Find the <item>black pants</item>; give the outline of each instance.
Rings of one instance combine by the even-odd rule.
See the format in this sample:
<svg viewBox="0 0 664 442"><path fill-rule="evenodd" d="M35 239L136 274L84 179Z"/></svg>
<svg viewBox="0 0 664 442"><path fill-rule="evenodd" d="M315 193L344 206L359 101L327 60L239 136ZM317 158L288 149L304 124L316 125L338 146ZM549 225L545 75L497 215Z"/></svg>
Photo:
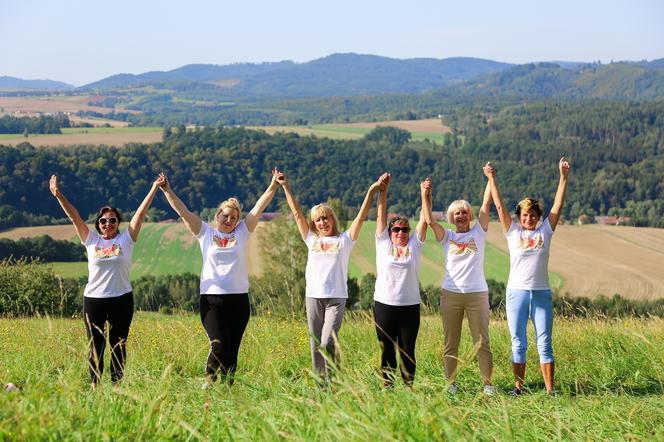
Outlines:
<svg viewBox="0 0 664 442"><path fill-rule="evenodd" d="M401 362L400 369L403 380L407 385L411 385L413 381L416 367L415 348L420 322L420 305L398 306L387 305L376 301L374 305L374 314L378 339L382 349L381 366L385 385L392 385L394 378L394 374L397 364L395 347L398 348Z"/></svg>
<svg viewBox="0 0 664 442"><path fill-rule="evenodd" d="M83 314L89 345L89 354L88 358L89 370L92 382L99 383L103 370L104 364L103 359L106 340L105 336L106 324L108 322L108 341L111 348L111 379L115 384L122 379L126 357L126 343L134 309L132 291L119 297L105 298L98 298L84 297L83 308Z"/></svg>
<svg viewBox="0 0 664 442"><path fill-rule="evenodd" d="M206 375L215 381L219 372L232 383L237 364L237 360L240 344L250 316L250 307L248 294L200 295L200 314L203 325L210 341L211 350L208 356L206 367Z"/></svg>

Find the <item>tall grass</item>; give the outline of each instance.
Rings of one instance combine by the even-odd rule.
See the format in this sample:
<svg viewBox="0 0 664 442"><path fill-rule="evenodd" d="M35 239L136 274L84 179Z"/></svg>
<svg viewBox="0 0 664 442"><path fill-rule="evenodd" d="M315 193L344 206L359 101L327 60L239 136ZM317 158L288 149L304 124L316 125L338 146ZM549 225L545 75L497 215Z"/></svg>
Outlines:
<svg viewBox="0 0 664 442"><path fill-rule="evenodd" d="M210 390L201 390L203 366L208 350L206 336L195 315L166 316L138 312L130 334L128 348L129 360L124 381L118 391L112 390L107 372L101 390L89 392L85 356L84 328L81 320L53 319L0 319L0 381L17 383L22 391L0 394L0 439L149 440L177 439L192 440L203 439L394 440L433 440L478 439L538 440L561 439L599 440L664 438L664 322L660 319L631 319L606 321L600 318L577 320L557 319L554 326L554 346L557 366L555 398L544 394L534 346L528 351L527 394L515 399L506 394L511 387L510 344L505 322L495 317L490 327L495 366L494 382L500 393L488 398L481 393L480 377L466 329L462 341L458 396L447 396L442 364L442 328L438 316L423 316L417 348L418 368L412 392L399 383L392 389L383 390L378 369L380 352L369 314L348 315L341 330L342 365L334 383L323 389L310 377L307 328L304 320L284 320L267 316L252 317L241 347L239 369L234 387L218 384Z"/></svg>

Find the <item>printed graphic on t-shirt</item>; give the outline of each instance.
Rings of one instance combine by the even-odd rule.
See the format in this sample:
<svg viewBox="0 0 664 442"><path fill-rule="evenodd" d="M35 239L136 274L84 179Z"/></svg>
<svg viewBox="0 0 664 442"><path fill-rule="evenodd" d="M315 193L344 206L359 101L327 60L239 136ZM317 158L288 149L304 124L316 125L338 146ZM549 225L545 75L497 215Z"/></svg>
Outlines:
<svg viewBox="0 0 664 442"><path fill-rule="evenodd" d="M411 254L411 250L409 246L401 246L395 245L393 244L390 248L389 254L396 260L404 260L408 258Z"/></svg>
<svg viewBox="0 0 664 442"><path fill-rule="evenodd" d="M533 250L542 249L544 246L544 238L543 233L539 232L531 237L522 233L519 240L519 249L526 250Z"/></svg>
<svg viewBox="0 0 664 442"><path fill-rule="evenodd" d="M477 246L475 241L472 237L469 242L457 242L450 240L448 255L455 255L459 256L461 255L477 253Z"/></svg>
<svg viewBox="0 0 664 442"><path fill-rule="evenodd" d="M213 235L213 241L214 245L220 248L229 248L235 246L237 242L237 240L234 234L229 235L231 236L225 237L224 237Z"/></svg>
<svg viewBox="0 0 664 442"><path fill-rule="evenodd" d="M109 247L95 247L94 258L101 259L115 257L122 255L122 249L118 244L114 244Z"/></svg>
<svg viewBox="0 0 664 442"><path fill-rule="evenodd" d="M323 242L321 238L317 238L314 243L311 250L314 253L339 253L340 247L339 240L336 240Z"/></svg>

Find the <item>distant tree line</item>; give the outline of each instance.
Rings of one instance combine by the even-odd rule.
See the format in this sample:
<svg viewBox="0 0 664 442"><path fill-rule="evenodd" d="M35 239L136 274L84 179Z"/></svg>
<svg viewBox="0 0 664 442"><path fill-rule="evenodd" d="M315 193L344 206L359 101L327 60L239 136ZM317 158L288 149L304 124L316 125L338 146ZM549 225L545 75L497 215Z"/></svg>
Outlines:
<svg viewBox="0 0 664 442"><path fill-rule="evenodd" d="M37 134L61 134L61 128L67 128L71 127L69 119L65 114L58 114L51 116L27 117L16 117L8 115L0 117L0 134L20 134L24 133Z"/></svg>
<svg viewBox="0 0 664 442"><path fill-rule="evenodd" d="M0 264L0 317L17 317L41 315L68 317L80 317L82 310L83 292L87 278L74 279L57 277L50 266L39 262L2 260ZM174 312L197 312L199 303L199 276L191 274L156 276L144 276L132 281L132 285L136 310L161 312L168 314ZM664 298L651 301L638 301L626 299L617 294L612 297L586 298L569 298L554 294L554 307L557 315L568 317L598 317L607 318L630 317L664 317ZM273 275L251 278L250 296L253 314L304 320L304 297L297 287L283 290L281 286L271 286L271 282L279 282L281 278ZM367 274L359 281L353 278L349 279L349 295L348 308L356 310L371 309L375 279L374 274ZM504 284L489 279L491 311L504 317ZM421 289L424 313L437 314L441 288L430 286Z"/></svg>
<svg viewBox="0 0 664 442"><path fill-rule="evenodd" d="M84 248L79 244L64 240L56 240L47 235L42 235L37 237L23 238L15 240L4 238L0 239L0 260L8 258L20 259L22 258L37 259L46 262L53 262L62 261L66 262L79 261L85 261L86 257L84 252Z"/></svg>

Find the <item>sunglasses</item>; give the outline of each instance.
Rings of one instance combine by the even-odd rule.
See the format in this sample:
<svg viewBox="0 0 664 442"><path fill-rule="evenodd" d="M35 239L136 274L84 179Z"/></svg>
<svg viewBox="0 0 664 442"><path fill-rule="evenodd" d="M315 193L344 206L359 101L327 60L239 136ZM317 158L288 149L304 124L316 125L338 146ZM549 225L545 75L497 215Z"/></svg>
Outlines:
<svg viewBox="0 0 664 442"><path fill-rule="evenodd" d="M117 223L117 221L118 221L116 217L111 217L109 218L99 218L99 224L104 225L108 222L108 223L112 225Z"/></svg>
<svg viewBox="0 0 664 442"><path fill-rule="evenodd" d="M410 227L401 227L395 226L390 229L392 233L397 233L401 232L408 233L410 232Z"/></svg>

